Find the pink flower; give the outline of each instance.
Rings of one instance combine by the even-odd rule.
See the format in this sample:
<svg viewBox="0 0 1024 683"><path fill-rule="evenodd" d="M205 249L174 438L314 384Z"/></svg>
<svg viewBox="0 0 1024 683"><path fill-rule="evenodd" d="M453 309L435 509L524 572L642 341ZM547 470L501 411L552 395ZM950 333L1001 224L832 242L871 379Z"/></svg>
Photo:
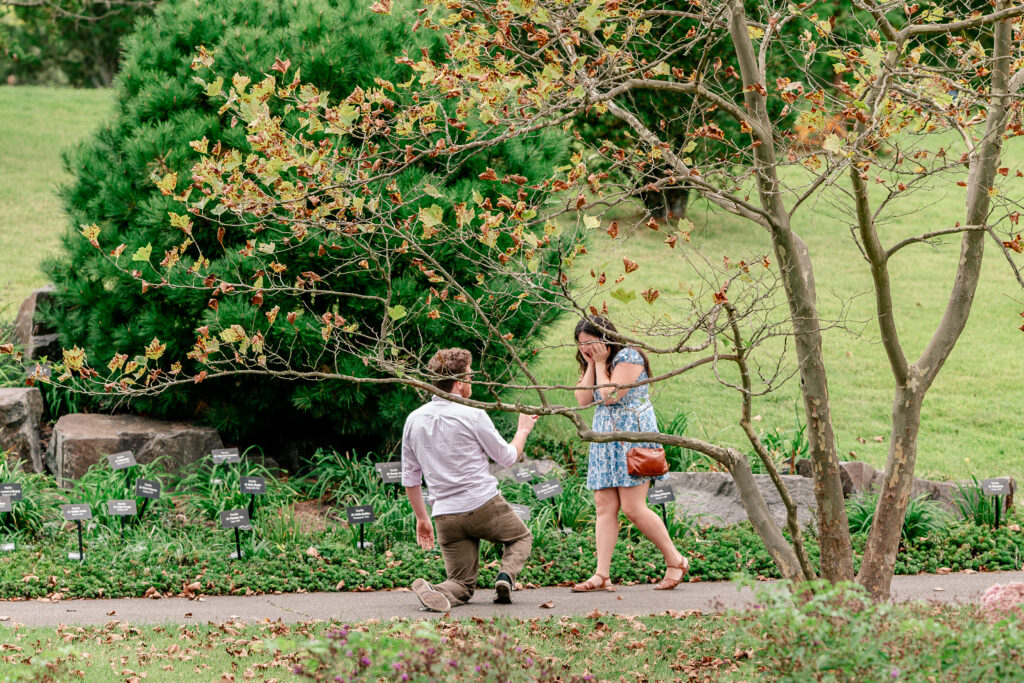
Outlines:
<svg viewBox="0 0 1024 683"><path fill-rule="evenodd" d="M1019 618L1024 617L1021 608L1024 603L1024 582L1012 582L1005 584L995 584L988 588L981 598L981 607L984 617L991 622L998 621L1014 614Z"/></svg>

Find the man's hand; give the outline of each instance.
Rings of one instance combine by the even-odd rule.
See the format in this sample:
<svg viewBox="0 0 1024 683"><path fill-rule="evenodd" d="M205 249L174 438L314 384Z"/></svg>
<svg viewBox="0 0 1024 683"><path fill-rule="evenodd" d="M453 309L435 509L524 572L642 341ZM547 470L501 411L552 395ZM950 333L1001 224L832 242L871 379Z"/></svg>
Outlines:
<svg viewBox="0 0 1024 683"><path fill-rule="evenodd" d="M434 530L430 519L417 519L416 529L417 541L421 548L428 551L434 547L435 541Z"/></svg>
<svg viewBox="0 0 1024 683"><path fill-rule="evenodd" d="M533 429L539 416L536 415L520 414L518 418L518 425L517 430L529 434Z"/></svg>

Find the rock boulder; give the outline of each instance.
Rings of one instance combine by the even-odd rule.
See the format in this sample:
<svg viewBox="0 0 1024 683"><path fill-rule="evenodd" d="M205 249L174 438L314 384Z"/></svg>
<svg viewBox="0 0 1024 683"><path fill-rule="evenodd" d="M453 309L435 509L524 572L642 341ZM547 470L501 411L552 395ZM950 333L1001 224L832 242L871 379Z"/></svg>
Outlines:
<svg viewBox="0 0 1024 683"><path fill-rule="evenodd" d="M745 521L748 517L731 474L720 472L670 472L666 483L672 486L676 499L677 510L705 526L727 526ZM801 526L805 526L813 521L816 506L812 479L794 475L783 475L783 479L797 507L798 520ZM786 524L786 508L768 475L754 475L759 489L764 497L774 520L781 528Z"/></svg>
<svg viewBox="0 0 1024 683"><path fill-rule="evenodd" d="M38 312L39 308L52 302L56 289L55 285L51 283L34 291L24 300L19 309L16 319L14 333L14 342L23 348L23 352L25 360L36 360L45 356L51 361L56 360L60 352L58 337L55 330L46 326Z"/></svg>
<svg viewBox="0 0 1024 683"><path fill-rule="evenodd" d="M181 470L209 454L212 449L222 447L222 441L214 429L180 422L170 422L129 415L70 414L60 418L55 425L46 458L46 464L60 483L81 477L89 467L110 454L127 450L133 451L138 463L148 463L163 455L169 470Z"/></svg>
<svg viewBox="0 0 1024 683"><path fill-rule="evenodd" d="M43 409L42 395L37 387L24 388L0 388L0 451L8 452L8 457L12 459L20 459L26 471L43 472L43 462L40 440L40 425Z"/></svg>

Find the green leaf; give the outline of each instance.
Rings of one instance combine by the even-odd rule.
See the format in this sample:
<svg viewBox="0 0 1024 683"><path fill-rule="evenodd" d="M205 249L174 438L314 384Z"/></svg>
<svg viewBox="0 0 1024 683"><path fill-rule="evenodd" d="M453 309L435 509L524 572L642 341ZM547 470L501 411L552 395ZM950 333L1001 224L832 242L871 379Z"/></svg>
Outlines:
<svg viewBox="0 0 1024 683"><path fill-rule="evenodd" d="M152 245L153 244L149 243L144 247L139 248L133 255L132 260L135 261L148 262L150 259L152 251Z"/></svg>
<svg viewBox="0 0 1024 683"><path fill-rule="evenodd" d="M600 227L601 223L600 219L594 216L589 215L585 215L583 219L584 224L587 229L595 229Z"/></svg>
<svg viewBox="0 0 1024 683"><path fill-rule="evenodd" d="M388 314L391 319L396 321L399 320L407 315L407 309L402 305L396 305L396 306L388 308Z"/></svg>
<svg viewBox="0 0 1024 683"><path fill-rule="evenodd" d="M638 297L635 292L620 287L610 292L611 296L622 303L627 304Z"/></svg>

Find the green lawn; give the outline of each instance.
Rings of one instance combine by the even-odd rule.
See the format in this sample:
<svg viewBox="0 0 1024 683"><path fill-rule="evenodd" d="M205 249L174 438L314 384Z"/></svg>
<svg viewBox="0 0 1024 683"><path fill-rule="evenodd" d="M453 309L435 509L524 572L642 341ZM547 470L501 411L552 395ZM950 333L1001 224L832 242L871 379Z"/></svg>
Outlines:
<svg viewBox="0 0 1024 683"><path fill-rule="evenodd" d="M934 478L1009 475L1024 479L1021 432L1015 421L1024 397L1024 356L1018 352L1023 337L1018 328L1023 297L1002 257L989 245L981 286L968 327L925 402L917 474ZM54 189L65 177L60 164L60 150L94 130L111 106L111 92L0 87L0 285L11 285L0 294L0 305L15 306L28 291L44 282L37 263L55 247L65 220ZM849 235L849 221L825 200L798 213L797 224L814 257L821 314L826 318L839 318L843 302L851 303L842 326L828 330L824 340L840 453L882 467L887 449L892 383L885 355L879 344L867 269ZM614 243L598 231L581 268L608 271L608 283L594 303L607 302L615 319L669 314L677 317L690 289L700 292L696 276L681 257L693 251L666 248L662 234L641 228L631 233L626 228ZM941 315L958 256L958 240L952 239L941 249L920 245L905 249L892 261L898 322L911 357L920 352ZM737 394L718 385L710 368L671 381L655 391L656 408L668 418L683 410L690 416L690 432L746 448L737 423ZM697 226L691 244L716 261L727 255L734 261L768 251L767 238L751 226L698 203L690 215ZM909 196L901 209L907 216L884 228L882 237L890 244L900 237L949 224L963 213L963 192L950 190ZM552 330L537 366L537 375L546 382L575 382L576 376L570 347L572 321L564 320ZM798 402L798 380L791 380L775 392L755 401L762 428L793 428ZM623 254L642 264L626 283L636 293L652 286L663 293L652 308L638 298L627 307L606 294L622 267ZM1012 175L1024 155L1019 146L1008 145L1007 160ZM568 433L567 422L548 420L541 431ZM655 358L655 369L664 371L670 361ZM786 314L782 307L773 313L778 320Z"/></svg>
<svg viewBox="0 0 1024 683"><path fill-rule="evenodd" d="M133 627L112 619L105 627L0 628L0 659L6 680L157 681L287 681L308 680L381 681L564 681L803 681L966 681L1009 680L1020 673L1023 634L1015 620L989 625L977 609L863 603L857 594L833 590L795 600L779 591L761 591L766 609L720 616L667 611L660 616L615 617L596 610L585 616L522 620L510 618L459 620L457 612L433 622L397 620L350 625L316 623L240 622Z"/></svg>
<svg viewBox="0 0 1024 683"><path fill-rule="evenodd" d="M925 400L919 444L918 476L942 479L1009 475L1024 478L1024 442L1015 419L1024 400L1024 354L1019 353L1024 336L1018 329L1024 298L1002 254L988 242L981 282L967 328ZM880 344L868 269L849 233L852 221L824 199L798 213L794 225L808 244L814 263L820 314L824 320L843 320L825 333L825 356L833 405L833 420L841 456L883 467L887 453L893 384L886 356ZM642 226L626 230L637 218L619 209L620 235L614 242L602 231L595 231L577 275L589 276L590 270L607 272L607 282L591 302L600 310L604 302L620 327L668 315L679 321L692 289L707 303L711 298L687 262L698 248L711 262L752 260L771 251L767 237L760 229L698 201L690 216L696 226L688 249L669 249L662 241L665 235ZM910 361L920 354L943 313L959 255L959 239L954 237L938 248L918 244L901 250L890 263L897 321ZM668 419L683 410L691 418L688 433L750 449L737 423L739 415L738 393L720 386L710 366L663 384L654 393L655 408ZM899 208L906 216L880 228L885 245L963 220L964 190L953 185L949 190L910 195ZM753 404L761 429L794 429L797 412L803 415L798 376ZM551 347L542 351L536 375L546 381L574 382L577 378L572 348L557 345L570 343L575 320L566 319L557 324L547 339ZM624 254L641 265L622 285L637 293L651 287L662 293L652 307L638 297L626 306L609 295L615 278L623 273ZM1004 162L1012 175L1024 160L1024 146L1008 142ZM654 372L664 372L683 363L654 357ZM567 421L543 426L544 430L568 434ZM779 297L773 319L781 320L789 314ZM720 374L731 381L737 378L731 367L723 367ZM796 371L791 342L787 370ZM568 391L560 400L572 403Z"/></svg>
<svg viewBox="0 0 1024 683"><path fill-rule="evenodd" d="M20 302L30 291L47 281L38 268L42 259L57 248L59 235L66 223L57 192L58 186L67 180L61 161L62 150L85 137L99 125L109 111L112 103L112 92L99 90L77 90L27 86L23 87L0 87L0 317L13 317Z"/></svg>

